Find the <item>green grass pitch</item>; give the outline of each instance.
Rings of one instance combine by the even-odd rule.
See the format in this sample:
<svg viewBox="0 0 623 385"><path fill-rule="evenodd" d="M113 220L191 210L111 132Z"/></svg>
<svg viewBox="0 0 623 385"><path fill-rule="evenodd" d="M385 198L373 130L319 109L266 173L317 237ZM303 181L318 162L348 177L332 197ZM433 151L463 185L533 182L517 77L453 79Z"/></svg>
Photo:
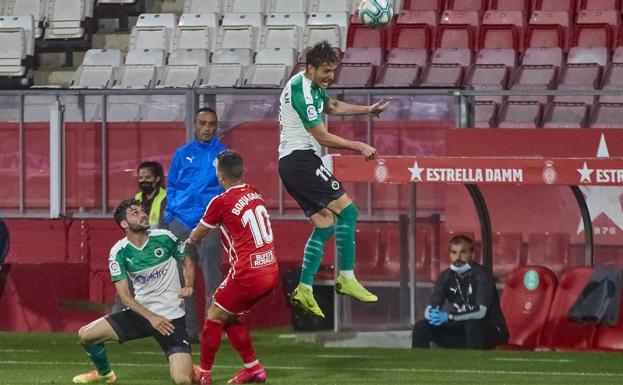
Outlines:
<svg viewBox="0 0 623 385"><path fill-rule="evenodd" d="M576 353L493 351L483 352L435 349L431 350L323 348L315 345L295 342L290 330L257 331L252 334L259 360L266 366L269 376L267 384L299 385L470 384L584 384L623 384L623 355L616 353ZM48 384L70 384L73 375L92 369L85 353L72 334L56 333L0 333L0 384L13 385ZM149 384L171 384L167 363L154 340L141 340L123 344L108 344L109 357L118 377L117 385ZM217 356L214 371L214 385L223 384L240 368L239 357L225 339ZM193 345L194 362L198 362L198 345Z"/></svg>

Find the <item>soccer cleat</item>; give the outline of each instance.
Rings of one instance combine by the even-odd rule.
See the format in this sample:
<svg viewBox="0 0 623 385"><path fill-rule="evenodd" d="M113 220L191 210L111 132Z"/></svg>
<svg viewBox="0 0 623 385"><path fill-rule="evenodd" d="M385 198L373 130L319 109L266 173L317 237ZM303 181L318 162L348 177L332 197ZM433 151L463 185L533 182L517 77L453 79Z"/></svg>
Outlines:
<svg viewBox="0 0 623 385"><path fill-rule="evenodd" d="M359 283L355 277L349 279L345 277L341 274L339 274L335 285L335 290L338 294L347 295L352 297L362 302L374 302L378 301L378 297L370 292L366 289Z"/></svg>
<svg viewBox="0 0 623 385"><path fill-rule="evenodd" d="M197 383L200 385L211 385L211 372L209 371L201 371L199 378Z"/></svg>
<svg viewBox="0 0 623 385"><path fill-rule="evenodd" d="M267 377L266 370L259 364L254 367L255 368L249 369L242 367L238 372L233 378L228 381L228 384L234 384L257 383L262 383L266 381Z"/></svg>
<svg viewBox="0 0 623 385"><path fill-rule="evenodd" d="M193 375L193 384L198 384L200 383L201 371L200 366L194 364L192 365Z"/></svg>
<svg viewBox="0 0 623 385"><path fill-rule="evenodd" d="M326 317L318 305L313 295L313 291L307 287L299 284L295 290L292 297L292 301L295 306L301 309L306 312L313 314L322 318Z"/></svg>
<svg viewBox="0 0 623 385"><path fill-rule="evenodd" d="M79 384L96 383L102 383L111 384L116 381L116 377L115 372L111 370L108 374L102 376L98 374L96 370L94 370L89 372L75 376L73 379L73 383Z"/></svg>

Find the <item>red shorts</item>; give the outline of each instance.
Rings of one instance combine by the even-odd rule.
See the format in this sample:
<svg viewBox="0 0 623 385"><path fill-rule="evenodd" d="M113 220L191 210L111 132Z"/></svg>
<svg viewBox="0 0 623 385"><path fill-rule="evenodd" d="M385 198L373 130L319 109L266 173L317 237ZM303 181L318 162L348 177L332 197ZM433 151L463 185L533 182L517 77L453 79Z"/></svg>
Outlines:
<svg viewBox="0 0 623 385"><path fill-rule="evenodd" d="M267 295L277 284L278 274L276 271L275 273L262 275L261 276L239 279L233 279L228 275L227 277L215 292L214 297L214 303L220 308L233 315L239 315L249 311L250 308L263 297Z"/></svg>

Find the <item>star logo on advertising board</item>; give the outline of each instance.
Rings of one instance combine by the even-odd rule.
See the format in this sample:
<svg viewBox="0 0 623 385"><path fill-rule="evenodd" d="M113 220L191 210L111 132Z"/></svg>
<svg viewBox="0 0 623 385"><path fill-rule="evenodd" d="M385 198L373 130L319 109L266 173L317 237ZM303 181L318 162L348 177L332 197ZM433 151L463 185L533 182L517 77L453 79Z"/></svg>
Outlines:
<svg viewBox="0 0 623 385"><path fill-rule="evenodd" d="M580 190L584 193L587 205L589 209L591 222L595 225L594 221L602 214L621 230L623 230L623 210L621 206L620 199L623 192L623 188L612 186L579 186ZM609 153L604 135L602 133L596 157L601 158L609 157ZM585 162L582 169L577 170L581 176L581 183L591 182L591 174L594 170L589 168ZM581 219L578 228L578 234L584 230L584 225Z"/></svg>
<svg viewBox="0 0 623 385"><path fill-rule="evenodd" d="M583 168L576 170L581 174L580 183L592 183L591 176L594 170L593 169L589 169L586 162L584 162L583 167Z"/></svg>
<svg viewBox="0 0 623 385"><path fill-rule="evenodd" d="M408 169L411 173L411 181L414 182L422 182L422 178L421 175L425 168L420 168L417 161L415 161L413 167Z"/></svg>

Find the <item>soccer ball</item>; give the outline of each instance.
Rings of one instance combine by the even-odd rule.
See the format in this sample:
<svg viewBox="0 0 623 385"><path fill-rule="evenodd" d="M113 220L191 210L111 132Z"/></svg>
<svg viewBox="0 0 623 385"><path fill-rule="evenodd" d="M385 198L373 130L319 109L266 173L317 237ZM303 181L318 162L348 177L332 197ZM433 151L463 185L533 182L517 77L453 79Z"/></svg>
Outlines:
<svg viewBox="0 0 623 385"><path fill-rule="evenodd" d="M364 25L374 28L381 28L388 24L391 20L393 15L393 10L391 0L363 0L359 5L358 10L361 21Z"/></svg>

